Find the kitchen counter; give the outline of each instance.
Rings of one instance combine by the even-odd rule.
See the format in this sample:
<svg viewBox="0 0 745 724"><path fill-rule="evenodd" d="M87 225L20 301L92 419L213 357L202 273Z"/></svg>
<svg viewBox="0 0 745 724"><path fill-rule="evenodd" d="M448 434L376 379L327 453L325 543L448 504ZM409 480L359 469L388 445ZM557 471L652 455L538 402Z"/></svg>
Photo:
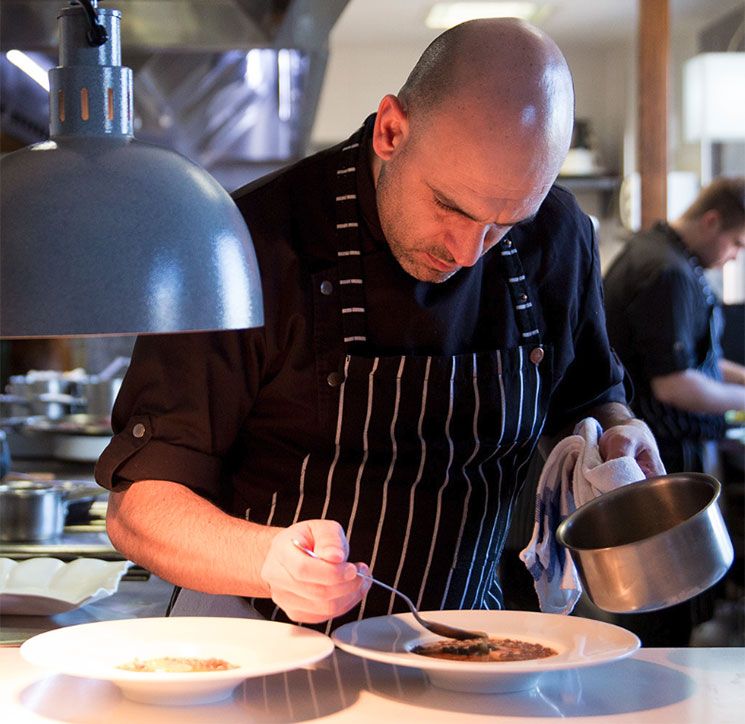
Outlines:
<svg viewBox="0 0 745 724"><path fill-rule="evenodd" d="M745 648L668 649L641 649L628 659L591 668L545 674L533 691L496 695L454 693L432 687L421 671L367 661L338 650L330 657L309 668L248 680L238 687L231 698L217 704L187 707L159 707L129 702L111 683L46 673L24 662L17 648L1 648L0 653L0 709L4 721L20 724L60 722L83 724L213 724L328 721L378 724L384 722L511 722L515 724L534 724L554 719L584 724L734 724L742 720Z"/></svg>
<svg viewBox="0 0 745 724"><path fill-rule="evenodd" d="M147 706L126 700L110 682L51 674L30 664L21 657L18 645L31 636L54 628L95 621L164 615L172 586L153 575L146 580L122 580L116 594L73 611L51 617L7 616L0 619L0 720L13 724L68 722L78 724L190 724L334 721L372 724L419 721L428 724L494 721L532 724L558 718L580 724L732 724L741 721L745 675L745 648L641 649L628 659L594 667L545 674L533 691L499 695L461 694L432 687L423 671L369 661L338 650L330 657L310 667L248 680L238 687L231 698L217 704L186 707Z"/></svg>

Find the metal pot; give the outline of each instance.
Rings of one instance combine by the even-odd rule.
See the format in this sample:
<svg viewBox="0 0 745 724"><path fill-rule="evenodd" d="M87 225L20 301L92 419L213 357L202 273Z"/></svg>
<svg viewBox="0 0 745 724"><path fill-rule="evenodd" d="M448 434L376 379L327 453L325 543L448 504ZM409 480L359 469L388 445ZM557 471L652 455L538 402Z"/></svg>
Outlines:
<svg viewBox="0 0 745 724"><path fill-rule="evenodd" d="M110 418L113 406L123 381L123 377L130 362L130 357L119 356L113 360L102 370L98 374L89 376L80 387L81 393L85 400L87 414L93 417Z"/></svg>
<svg viewBox="0 0 745 724"><path fill-rule="evenodd" d="M103 380L95 376L91 376L88 380L82 383L79 387L81 396L84 398L86 412L89 416L97 418L110 418L113 406L124 378L119 377Z"/></svg>
<svg viewBox="0 0 745 724"><path fill-rule="evenodd" d="M733 561L733 547L718 504L722 485L714 478L705 474L684 473L667 475L629 484L600 496L580 507L560 524L556 533L558 541L569 549L586 593L599 608L614 613L626 613L658 610L689 599L713 585L723 577Z"/></svg>
<svg viewBox="0 0 745 724"><path fill-rule="evenodd" d="M91 508L96 499L107 494L107 491L92 481L64 480L66 481L55 481L55 485L62 490L66 509L65 520L65 525L73 525L88 522Z"/></svg>
<svg viewBox="0 0 745 724"><path fill-rule="evenodd" d="M40 542L59 536L64 528L65 508L63 501L64 492L52 483L48 483L20 480L11 480L0 485L0 540L4 542L15 541Z"/></svg>
<svg viewBox="0 0 745 724"><path fill-rule="evenodd" d="M40 481L17 479L0 483L0 542L41 542L56 538L62 533L69 514L80 515L82 506L87 511L96 497L106 492L91 483L71 481Z"/></svg>
<svg viewBox="0 0 745 724"><path fill-rule="evenodd" d="M48 419L55 420L82 410L85 401L77 395L77 384L74 380L56 376L39 379L28 376L11 376L6 388L7 394L0 396L0 401L10 408L4 416L10 417L33 416L43 416Z"/></svg>

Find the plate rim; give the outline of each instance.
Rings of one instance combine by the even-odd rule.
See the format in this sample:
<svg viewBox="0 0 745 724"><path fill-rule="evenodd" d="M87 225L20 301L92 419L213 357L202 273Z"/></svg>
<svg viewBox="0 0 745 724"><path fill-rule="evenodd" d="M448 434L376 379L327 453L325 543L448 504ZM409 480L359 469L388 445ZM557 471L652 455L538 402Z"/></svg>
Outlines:
<svg viewBox="0 0 745 724"><path fill-rule="evenodd" d="M508 615L529 618L551 618L555 621L579 620L602 630L612 630L627 639L627 646L612 655L601 657L596 656L585 659L533 659L521 661L495 662L460 662L423 656L402 651L382 651L352 644L340 636L360 626L370 626L375 622L381 623L386 619L397 619L410 625L420 636L436 636L418 624L411 613L402 613L373 617L343 624L332 631L331 637L335 645L346 652L375 661L425 670L442 675L447 673L462 674L527 675L590 667L618 661L635 653L641 646L641 641L634 633L618 625L585 617L533 611L499 610L451 610L419 612L426 618L430 614L433 618L440 614L453 614ZM463 623L463 627L472 627L472 622ZM405 641L417 640L418 636ZM453 621L447 621L453 625L458 625Z"/></svg>
<svg viewBox="0 0 745 724"><path fill-rule="evenodd" d="M21 656L29 663L54 673L122 684L140 684L170 687L198 682L217 682L261 677L300 668L324 659L334 651L334 644L329 636L320 632L293 624L262 619L218 616L150 616L81 623L50 630L31 637L20 646ZM197 624L209 620L229 621L237 625L281 627L286 630L301 630L304 636L317 639L319 646L317 651L289 660L284 660L263 666L258 670L246 666L218 671L204 672L136 672L123 669L104 668L93 672L72 666L67 668L46 664L36 656L37 647L51 640L74 637L81 627L104 629L108 625L160 621L169 627L169 621L185 624L191 621ZM325 646L319 645L325 641Z"/></svg>

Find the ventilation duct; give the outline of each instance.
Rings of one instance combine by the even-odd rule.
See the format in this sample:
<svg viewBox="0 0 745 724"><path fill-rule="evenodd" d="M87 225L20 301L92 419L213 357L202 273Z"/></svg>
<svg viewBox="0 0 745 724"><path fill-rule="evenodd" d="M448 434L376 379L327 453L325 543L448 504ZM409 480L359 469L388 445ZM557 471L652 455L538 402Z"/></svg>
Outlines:
<svg viewBox="0 0 745 724"><path fill-rule="evenodd" d="M141 140L172 148L206 168L228 189L303 156L306 152L327 62L329 33L348 0L118 0L99 4L122 11L122 61L134 71L135 135ZM12 48L33 54L48 65L57 65L57 14L65 0L3 0L0 11L0 121L4 142L24 145L43 139L48 131L48 105L45 91L8 61L4 54Z"/></svg>

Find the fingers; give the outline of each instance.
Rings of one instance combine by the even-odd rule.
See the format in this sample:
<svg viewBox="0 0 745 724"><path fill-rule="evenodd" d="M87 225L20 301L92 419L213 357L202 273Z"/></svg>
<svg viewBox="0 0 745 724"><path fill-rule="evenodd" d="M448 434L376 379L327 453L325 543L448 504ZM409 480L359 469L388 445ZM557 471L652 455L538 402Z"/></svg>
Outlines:
<svg viewBox="0 0 745 724"><path fill-rule="evenodd" d="M350 591L340 588L333 591L324 591L312 598L307 597L309 592L305 589L301 591L285 590L279 594L279 601L276 594L271 595L275 602L286 613L290 619L299 623L319 623L340 616L356 606L362 599L362 579L358 579L359 583Z"/></svg>
<svg viewBox="0 0 745 724"><path fill-rule="evenodd" d="M301 522L279 532L273 540L260 573L270 589L272 599L293 620L306 623L318 623L343 614L358 604L369 588L369 583L357 575L357 566L347 561L348 543L341 526L332 521L317 520ZM314 553L313 558L302 551L293 543L294 538Z"/></svg>
<svg viewBox="0 0 745 724"><path fill-rule="evenodd" d="M310 548L322 559L331 563L340 563L346 561L349 553L347 540L340 525L334 521L308 521L307 525L312 537Z"/></svg>
<svg viewBox="0 0 745 724"><path fill-rule="evenodd" d="M625 423L609 428L601 437L599 441L599 450L605 461L626 456L632 457L636 460L646 477L652 477L666 473L661 459L655 439L648 427L642 420L632 419Z"/></svg>
<svg viewBox="0 0 745 724"><path fill-rule="evenodd" d="M642 470L647 478L654 477L665 474L667 472L656 448L653 449L647 449L641 454L637 460Z"/></svg>

